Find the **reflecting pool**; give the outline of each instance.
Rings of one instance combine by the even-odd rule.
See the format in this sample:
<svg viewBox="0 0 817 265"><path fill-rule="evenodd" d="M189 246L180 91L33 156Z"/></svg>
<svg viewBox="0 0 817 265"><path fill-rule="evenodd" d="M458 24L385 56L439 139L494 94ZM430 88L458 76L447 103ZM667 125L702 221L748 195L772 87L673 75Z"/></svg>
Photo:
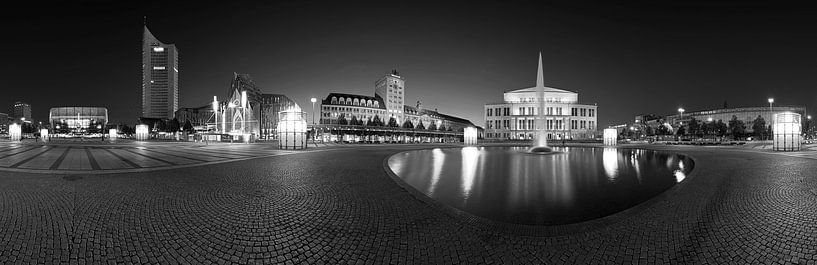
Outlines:
<svg viewBox="0 0 817 265"><path fill-rule="evenodd" d="M579 147L553 147L559 153L547 155L535 155L526 153L527 147L483 147L441 148L400 153L389 158L388 165L393 172L412 187L438 201L479 216L503 222L534 225L554 225L581 222L605 216L627 209L663 192L677 183L684 180L693 167L693 161L686 156L659 151L635 149Z"/></svg>

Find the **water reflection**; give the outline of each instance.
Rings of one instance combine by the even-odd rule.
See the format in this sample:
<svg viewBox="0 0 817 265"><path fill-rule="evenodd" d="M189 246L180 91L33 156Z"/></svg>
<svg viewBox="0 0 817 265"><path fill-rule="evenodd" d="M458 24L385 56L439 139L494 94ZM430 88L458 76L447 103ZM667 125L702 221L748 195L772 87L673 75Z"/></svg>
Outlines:
<svg viewBox="0 0 817 265"><path fill-rule="evenodd" d="M394 156L389 159L389 167L409 185L437 200L477 215L501 221L526 224L560 224L576 222L597 218L631 207L663 191L684 179L694 164L686 157L653 151L609 148L572 147L568 153L549 155L527 155L523 153L526 147L464 147L414 151Z"/></svg>
<svg viewBox="0 0 817 265"><path fill-rule="evenodd" d="M614 148L604 148L603 153L603 165L607 176L610 181L614 181L618 175L618 160L620 153Z"/></svg>
<svg viewBox="0 0 817 265"><path fill-rule="evenodd" d="M436 148L432 150L432 157L431 155L432 163L432 170L431 181L426 194L434 194L434 191L440 178L445 160L445 154L440 148Z"/></svg>

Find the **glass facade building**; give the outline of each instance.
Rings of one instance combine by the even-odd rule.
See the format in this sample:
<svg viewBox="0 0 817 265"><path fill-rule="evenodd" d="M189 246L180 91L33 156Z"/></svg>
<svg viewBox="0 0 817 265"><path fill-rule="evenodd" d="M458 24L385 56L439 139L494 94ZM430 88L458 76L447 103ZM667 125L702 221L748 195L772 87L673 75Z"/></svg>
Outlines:
<svg viewBox="0 0 817 265"><path fill-rule="evenodd" d="M100 107L58 107L56 108L51 108L49 112L49 122L53 133L64 134L89 134L104 133L104 129L108 122L108 113L106 108Z"/></svg>

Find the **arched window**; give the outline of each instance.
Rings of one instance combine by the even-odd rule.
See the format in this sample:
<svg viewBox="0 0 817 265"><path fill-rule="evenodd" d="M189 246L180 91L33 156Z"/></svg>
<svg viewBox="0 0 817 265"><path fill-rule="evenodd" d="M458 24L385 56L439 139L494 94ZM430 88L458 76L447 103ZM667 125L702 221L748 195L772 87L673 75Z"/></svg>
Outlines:
<svg viewBox="0 0 817 265"><path fill-rule="evenodd" d="M339 104L345 104L345 99L344 97L340 97L339 100L340 101Z"/></svg>
<svg viewBox="0 0 817 265"><path fill-rule="evenodd" d="M346 98L346 104L348 105L352 105L352 99L350 98Z"/></svg>
<svg viewBox="0 0 817 265"><path fill-rule="evenodd" d="M356 97L353 101L353 105L357 106L359 105L359 101Z"/></svg>
<svg viewBox="0 0 817 265"><path fill-rule="evenodd" d="M374 107L379 107L379 101L374 101L373 103Z"/></svg>
<svg viewBox="0 0 817 265"><path fill-rule="evenodd" d="M337 104L338 100L338 98L333 96L331 99L331 104Z"/></svg>
<svg viewBox="0 0 817 265"><path fill-rule="evenodd" d="M372 105L372 101L371 100L367 100L366 106L369 107L373 106Z"/></svg>

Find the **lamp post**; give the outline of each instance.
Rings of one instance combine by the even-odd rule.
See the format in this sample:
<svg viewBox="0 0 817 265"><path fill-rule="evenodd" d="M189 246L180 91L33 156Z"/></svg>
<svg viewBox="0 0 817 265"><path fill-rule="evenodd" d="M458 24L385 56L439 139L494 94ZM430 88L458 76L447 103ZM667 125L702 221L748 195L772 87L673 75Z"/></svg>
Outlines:
<svg viewBox="0 0 817 265"><path fill-rule="evenodd" d="M678 108L679 116L679 125L682 124L683 112L686 111L682 108Z"/></svg>
<svg viewBox="0 0 817 265"><path fill-rule="evenodd" d="M312 104L312 120L314 126L315 124L315 104L317 100L317 99L313 97L310 100Z"/></svg>
<svg viewBox="0 0 817 265"><path fill-rule="evenodd" d="M218 116L219 107L217 99L217 96L214 96L213 99L212 107L214 115L215 121L215 132L218 132Z"/></svg>
<svg viewBox="0 0 817 265"><path fill-rule="evenodd" d="M774 127L772 126L774 118L773 109L774 98L768 98L768 102L770 106L770 118L769 127L772 128ZM770 139L771 137L771 131L769 132L770 134Z"/></svg>

